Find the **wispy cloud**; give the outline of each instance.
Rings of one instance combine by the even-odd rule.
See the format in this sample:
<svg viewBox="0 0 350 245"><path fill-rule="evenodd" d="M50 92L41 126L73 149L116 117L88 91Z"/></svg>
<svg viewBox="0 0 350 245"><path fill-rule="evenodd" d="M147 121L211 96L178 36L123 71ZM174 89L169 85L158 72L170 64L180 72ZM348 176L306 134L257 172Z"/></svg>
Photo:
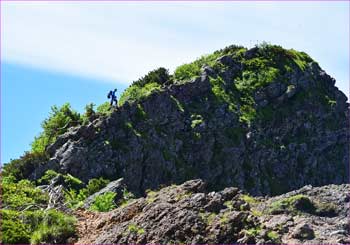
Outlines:
<svg viewBox="0 0 350 245"><path fill-rule="evenodd" d="M164 66L173 70L177 65L190 61L196 57L231 44L238 44L249 46L264 40L290 48L306 51L320 63L322 67L339 81L339 85L344 92L348 93L349 51L349 30L348 3L344 2L331 3L319 2L290 2L286 3L268 2L259 3L249 2L193 2L189 3L181 2L84 2L4 2L2 10L2 53L5 61L23 64L61 72L107 80L128 83L140 77L150 70L160 66Z"/></svg>

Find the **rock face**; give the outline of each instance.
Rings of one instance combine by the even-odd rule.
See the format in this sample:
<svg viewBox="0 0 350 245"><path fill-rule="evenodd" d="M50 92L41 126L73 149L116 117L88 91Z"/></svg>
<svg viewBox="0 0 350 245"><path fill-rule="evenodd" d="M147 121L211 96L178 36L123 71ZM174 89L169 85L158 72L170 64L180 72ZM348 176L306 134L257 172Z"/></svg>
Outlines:
<svg viewBox="0 0 350 245"><path fill-rule="evenodd" d="M89 209L92 204L97 196L102 195L108 192L116 193L115 199L114 202L117 203L123 196L123 191L126 187L124 183L122 178L115 181L110 182L108 185L97 192L93 194L85 199L83 207L86 209Z"/></svg>
<svg viewBox="0 0 350 245"><path fill-rule="evenodd" d="M205 65L198 76L186 81L175 81L167 83L147 96L133 103L126 103L107 117L99 117L87 126L72 128L47 149L51 158L49 162L33 172L31 178L38 178L47 169L52 169L78 177L86 182L90 179L102 176L114 180L123 177L129 190L141 196L145 190L173 183L182 183L187 180L200 178L206 181L210 190L217 190L230 186L236 186L255 195L268 194L276 195L310 184L315 186L345 183L349 180L349 114L346 96L334 86L335 80L328 75L312 59L304 59L304 67L298 67L298 62L285 57L283 52L274 58L257 47L242 53L235 52L218 58L211 66ZM255 73L249 67L256 64L258 58L271 65L271 69L264 73L259 73L259 65ZM291 64L292 69L288 69L272 80L267 80L276 69L282 69L287 64Z"/></svg>
<svg viewBox="0 0 350 245"><path fill-rule="evenodd" d="M164 188L157 192L149 192L146 198L142 198L132 201L127 205L106 213L95 214L87 212L77 215L91 218L81 219L78 244L116 244L127 243L144 244L148 243L157 244L182 243L191 244L207 243L211 244L254 243L289 243L294 244L303 243L321 244L350 243L347 215L349 211L350 185L332 185L321 187L315 187L307 186L301 189L272 198L254 198L247 195L237 188L232 187L216 192L208 192L205 183L200 180L191 180L179 186L172 186ZM277 207L282 209L279 214L270 214ZM302 205L297 200L309 200ZM328 212L327 216L320 211ZM310 203L313 209L308 208Z"/></svg>

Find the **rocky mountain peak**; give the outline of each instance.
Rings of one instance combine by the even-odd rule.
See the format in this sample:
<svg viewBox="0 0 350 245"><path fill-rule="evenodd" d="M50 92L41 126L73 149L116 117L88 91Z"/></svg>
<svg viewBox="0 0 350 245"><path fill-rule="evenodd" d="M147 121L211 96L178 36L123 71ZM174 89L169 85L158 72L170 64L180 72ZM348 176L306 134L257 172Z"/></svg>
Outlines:
<svg viewBox="0 0 350 245"><path fill-rule="evenodd" d="M335 87L335 80L319 67L307 54L271 45L263 45L248 50L242 47L232 46L200 58L192 63L181 66L170 76L164 68L153 71L130 86L124 93L120 99L121 106L106 117L97 118L88 125L72 128L47 149L51 159L31 174L31 178L36 178L49 169L72 174L85 181L91 178L103 176L110 179L125 178L128 186L133 192L141 194L147 189L200 177L207 181L212 190L229 186L237 186L253 194L279 194L308 184L319 185L345 182L348 177L347 160L348 162L348 106L346 96Z"/></svg>

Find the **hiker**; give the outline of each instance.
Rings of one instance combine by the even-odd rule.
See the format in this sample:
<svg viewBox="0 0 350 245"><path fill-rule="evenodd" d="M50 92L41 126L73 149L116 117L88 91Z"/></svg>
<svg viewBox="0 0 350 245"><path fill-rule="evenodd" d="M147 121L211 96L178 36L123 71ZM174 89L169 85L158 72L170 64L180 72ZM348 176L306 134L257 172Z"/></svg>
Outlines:
<svg viewBox="0 0 350 245"><path fill-rule="evenodd" d="M111 92L110 90L107 96L108 99L111 99L110 105L113 106L113 102L115 102L115 106L117 107L117 96L115 94L117 90L118 89L114 89L114 91L111 90Z"/></svg>

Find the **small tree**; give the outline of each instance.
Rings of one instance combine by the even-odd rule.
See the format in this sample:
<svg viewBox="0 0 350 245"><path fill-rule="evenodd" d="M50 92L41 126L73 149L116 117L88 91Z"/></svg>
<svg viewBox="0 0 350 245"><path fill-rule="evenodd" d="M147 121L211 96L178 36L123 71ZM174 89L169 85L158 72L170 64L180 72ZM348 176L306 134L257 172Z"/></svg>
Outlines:
<svg viewBox="0 0 350 245"><path fill-rule="evenodd" d="M85 106L85 112L83 116L82 117L83 124L87 124L88 122L93 120L94 118L95 120L96 112L95 113L94 109L95 104L94 103L90 103Z"/></svg>
<svg viewBox="0 0 350 245"><path fill-rule="evenodd" d="M37 137L35 137L34 142L31 144L32 148L32 152L40 152L40 153L44 152L46 147L50 144L54 142L58 136L66 132L69 127L75 126L81 123L82 121L79 113L71 109L70 104L66 102L62 107L52 106L51 109L50 116L43 121L41 125L44 131Z"/></svg>
<svg viewBox="0 0 350 245"><path fill-rule="evenodd" d="M91 104L87 104L85 107L85 112L84 116L88 118L90 118L90 117L95 115L94 106L96 105L93 103L89 103Z"/></svg>
<svg viewBox="0 0 350 245"><path fill-rule="evenodd" d="M136 85L140 87L147 85L145 84L153 83L157 83L161 85L168 81L170 78L168 70L162 67L159 68L151 71L149 73L140 79L136 81L134 81L132 85Z"/></svg>

